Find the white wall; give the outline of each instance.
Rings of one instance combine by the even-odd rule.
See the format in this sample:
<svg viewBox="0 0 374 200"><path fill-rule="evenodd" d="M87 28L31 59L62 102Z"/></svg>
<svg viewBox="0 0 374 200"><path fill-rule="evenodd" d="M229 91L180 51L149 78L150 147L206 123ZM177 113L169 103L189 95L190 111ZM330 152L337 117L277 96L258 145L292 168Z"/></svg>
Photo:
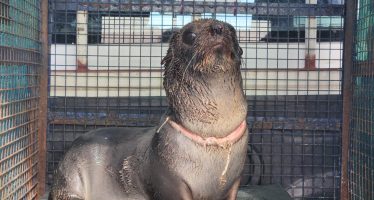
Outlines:
<svg viewBox="0 0 374 200"><path fill-rule="evenodd" d="M89 45L88 72L75 72L75 45L55 45L51 46L52 53L51 60L52 64L51 77L51 96L109 97L124 96L156 96L165 95L162 86L161 57L166 54L167 44L159 44L155 45L109 45ZM254 44L248 43L240 45L244 48L243 70L244 86L247 95L317 95L340 94L341 81L341 50L328 50L331 49L341 49L341 43L318 43L317 58L317 68L337 68L331 71L314 71L294 70L304 68L304 51L296 48L302 48L304 44L295 44L260 43Z"/></svg>
<svg viewBox="0 0 374 200"><path fill-rule="evenodd" d="M123 44L117 45L112 44L88 45L88 50L87 54L88 60L88 69L93 70L144 69L156 68L157 69L161 68L160 62L162 58L166 53L168 47L168 43L158 43L156 44L135 44L127 45ZM304 43L241 43L240 45L244 51L243 58L244 64L243 68L254 69L260 68L264 69L269 68L279 68L284 69L288 68L297 69L302 69L304 65L305 46ZM341 42L323 42L317 44L316 54L317 62L316 64L317 68L341 68L342 49L343 47ZM76 70L76 45L51 44L51 70Z"/></svg>

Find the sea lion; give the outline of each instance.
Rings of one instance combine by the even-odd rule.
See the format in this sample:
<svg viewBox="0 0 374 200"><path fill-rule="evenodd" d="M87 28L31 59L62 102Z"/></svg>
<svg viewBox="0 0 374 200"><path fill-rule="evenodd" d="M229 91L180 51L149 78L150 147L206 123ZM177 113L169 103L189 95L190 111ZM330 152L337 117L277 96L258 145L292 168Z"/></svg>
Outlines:
<svg viewBox="0 0 374 200"><path fill-rule="evenodd" d="M163 84L165 89L170 107L164 119L157 128L108 128L95 130L80 137L75 141L58 166L49 198L54 199L95 199L102 200L133 199L176 200L180 199L189 200L204 200L235 199L246 157L248 138L248 132L246 124L247 105L242 86L242 80L240 70L242 50L239 46L235 30L230 24L211 19L205 19L191 22L173 34L168 51L162 62L165 68Z"/></svg>

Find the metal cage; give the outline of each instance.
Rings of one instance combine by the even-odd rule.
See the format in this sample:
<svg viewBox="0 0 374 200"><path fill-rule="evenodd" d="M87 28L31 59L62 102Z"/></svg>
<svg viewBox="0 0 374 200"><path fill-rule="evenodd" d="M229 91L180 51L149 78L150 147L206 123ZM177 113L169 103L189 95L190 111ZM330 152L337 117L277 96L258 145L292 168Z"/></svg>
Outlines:
<svg viewBox="0 0 374 200"><path fill-rule="evenodd" d="M51 0L49 6L50 13L49 24L50 59L49 106L47 144L47 164L48 183L51 184L53 172L62 156L74 139L88 131L99 127L114 126L156 126L168 106L162 86L162 67L160 62L168 47L167 42L174 30L195 19L214 18L230 23L236 28L240 44L244 52L242 71L244 87L249 106L248 121L251 133L249 157L242 184L243 188L252 184L270 184L274 183L282 185L294 199L339 199L340 179L342 107L342 73L344 1L340 0L248 0L236 1L220 0L191 1L187 0L177 1L167 0L141 1L119 0L108 1L102 0Z"/></svg>
<svg viewBox="0 0 374 200"><path fill-rule="evenodd" d="M45 143L43 136L45 127L40 126L42 121L47 121L43 113L46 113L46 107L41 106L42 99L47 102L47 84L41 85L42 79L47 80L47 73L44 73L44 78L40 76L47 70L46 53L44 46L48 41L42 42L43 37L41 33L42 29L42 3L38 0L26 0L22 1L6 0L1 0L0 5L0 120L0 199L35 199L40 197L38 192L43 190L45 183L43 179L45 171L42 147Z"/></svg>
<svg viewBox="0 0 374 200"><path fill-rule="evenodd" d="M347 146L349 153L346 158L348 163L347 172L349 180L348 183L348 198L355 200L374 199L374 114L374 72L373 66L374 52L373 46L374 44L374 2L366 0L356 0L354 4L352 13L355 14L353 26L352 43L353 44L350 48L351 53L351 65L347 65L348 69L351 74L347 76L350 86L347 100L351 104L348 116L349 122L349 128L347 127L349 142Z"/></svg>

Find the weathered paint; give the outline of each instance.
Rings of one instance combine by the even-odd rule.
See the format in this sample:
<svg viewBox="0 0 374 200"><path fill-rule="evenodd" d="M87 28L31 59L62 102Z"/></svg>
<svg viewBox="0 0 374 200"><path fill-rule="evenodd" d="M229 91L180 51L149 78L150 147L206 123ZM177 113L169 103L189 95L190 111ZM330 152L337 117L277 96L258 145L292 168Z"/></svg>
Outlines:
<svg viewBox="0 0 374 200"><path fill-rule="evenodd" d="M78 10L77 13L77 27L76 31L77 35L77 71L80 72L84 72L88 70L87 64L88 40L88 11L86 10Z"/></svg>
<svg viewBox="0 0 374 200"><path fill-rule="evenodd" d="M306 19L305 26L305 52L306 50L305 59L305 68L308 69L315 69L316 67L316 50L317 44L316 46L317 40L317 20L315 16L310 16ZM306 4L317 4L317 0L306 0Z"/></svg>

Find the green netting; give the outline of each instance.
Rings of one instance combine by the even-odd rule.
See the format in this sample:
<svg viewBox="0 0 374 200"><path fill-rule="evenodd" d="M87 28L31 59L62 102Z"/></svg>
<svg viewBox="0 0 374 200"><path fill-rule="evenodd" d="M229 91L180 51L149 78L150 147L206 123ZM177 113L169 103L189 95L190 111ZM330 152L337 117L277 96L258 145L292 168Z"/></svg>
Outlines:
<svg viewBox="0 0 374 200"><path fill-rule="evenodd" d="M360 61L364 61L370 59L369 55L369 51L372 49L372 45L373 45L370 39L372 36L370 35L374 33L374 25L373 27L374 21L374 2L371 0L359 0L358 18L357 21L356 43L356 59Z"/></svg>
<svg viewBox="0 0 374 200"><path fill-rule="evenodd" d="M38 154L38 141L37 134L39 87L38 72L41 65L40 52L41 48L40 37L40 0L0 0L0 7L1 10L0 15L0 200L15 199L35 199L37 194Z"/></svg>
<svg viewBox="0 0 374 200"><path fill-rule="evenodd" d="M10 16L5 16L8 18L4 23L0 23L0 46L6 46L19 48L38 49L40 48L39 35L40 20L39 19L39 0L10 0L6 5L2 4L3 9L6 9Z"/></svg>
<svg viewBox="0 0 374 200"><path fill-rule="evenodd" d="M1 95L0 95L2 102L7 102L25 99L30 97L31 93L29 86L35 86L37 80L32 77L27 76L29 73L31 67L24 65L19 66L15 65L4 66L6 65L0 65L0 79L2 80L0 83L0 89L7 89L1 91ZM9 90L9 88L16 88L13 90Z"/></svg>
<svg viewBox="0 0 374 200"><path fill-rule="evenodd" d="M374 77L355 77L354 80L353 93L352 118L351 133L350 156L350 175L351 197L353 199L361 199L365 200L374 198L374 124Z"/></svg>
<svg viewBox="0 0 374 200"><path fill-rule="evenodd" d="M356 56L353 65L352 90L353 92L350 131L349 176L350 196L352 200L363 200L374 199L374 67L373 60L374 51L373 47L374 37L374 2L371 0L360 0L358 3L358 15L357 19L355 40L356 46Z"/></svg>

